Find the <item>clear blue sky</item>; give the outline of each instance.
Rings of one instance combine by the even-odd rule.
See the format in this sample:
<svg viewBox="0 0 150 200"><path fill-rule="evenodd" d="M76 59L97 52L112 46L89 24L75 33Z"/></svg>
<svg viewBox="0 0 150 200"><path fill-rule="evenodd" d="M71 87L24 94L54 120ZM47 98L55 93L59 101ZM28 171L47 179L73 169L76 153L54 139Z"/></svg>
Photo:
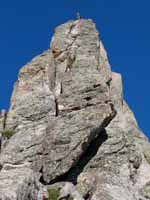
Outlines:
<svg viewBox="0 0 150 200"><path fill-rule="evenodd" d="M17 79L18 69L33 57L49 47L50 39L53 31L56 26L66 21L66 20L74 18L74 15L78 10L84 18L92 18L96 23L102 39L107 50L110 62L113 70L121 73L123 77L125 98L135 113L140 126L144 131L146 135L150 136L150 89L149 91L150 83L150 0L100 0L28 0L24 1L18 0L6 0L0 2L0 109L4 108L8 109L14 81Z"/></svg>

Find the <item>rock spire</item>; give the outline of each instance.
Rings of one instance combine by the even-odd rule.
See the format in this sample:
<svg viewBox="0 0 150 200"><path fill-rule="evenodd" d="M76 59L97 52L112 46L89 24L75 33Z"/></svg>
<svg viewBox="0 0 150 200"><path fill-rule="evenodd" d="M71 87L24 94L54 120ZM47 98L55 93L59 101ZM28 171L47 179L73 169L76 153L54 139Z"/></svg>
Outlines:
<svg viewBox="0 0 150 200"><path fill-rule="evenodd" d="M14 134L2 145L0 157L0 199L5 200L36 200L51 199L51 192L58 191L58 196L62 199L86 200L143 200L150 199L150 145L143 133L139 129L133 113L123 98L121 75L112 71L108 60L107 55L94 22L90 19L79 19L65 23L57 27L51 41L49 49L33 59L20 69L18 79L15 84L11 100L10 108L7 114L0 114L0 131L4 134L11 130Z"/></svg>

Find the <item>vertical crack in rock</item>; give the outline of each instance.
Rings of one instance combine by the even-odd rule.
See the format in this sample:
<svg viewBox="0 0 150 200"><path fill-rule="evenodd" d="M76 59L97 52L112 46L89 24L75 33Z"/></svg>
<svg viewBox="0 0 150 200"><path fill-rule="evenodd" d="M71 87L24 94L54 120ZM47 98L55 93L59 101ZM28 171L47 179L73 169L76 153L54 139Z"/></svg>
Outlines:
<svg viewBox="0 0 150 200"><path fill-rule="evenodd" d="M71 70L71 68L76 58L75 59L75 55L71 55L71 48L72 48L74 44L77 39L78 35L74 35L74 37L71 33L73 29L74 28L80 23L80 19L79 22L77 24L73 22L69 25L69 29L66 38L70 38L71 42L62 50L55 46L55 38L53 42L52 40L51 47L54 63L54 79L55 77L54 84L54 92L56 108L56 118L59 114L59 103L58 98L63 92L63 87L62 80L65 73ZM64 63L66 60L66 65L64 71L63 69L63 73L61 72L59 72L59 67L60 63ZM63 55L65 56L60 56Z"/></svg>
<svg viewBox="0 0 150 200"><path fill-rule="evenodd" d="M55 116L57 117L59 114L58 102L56 98L55 99L55 106L56 112Z"/></svg>

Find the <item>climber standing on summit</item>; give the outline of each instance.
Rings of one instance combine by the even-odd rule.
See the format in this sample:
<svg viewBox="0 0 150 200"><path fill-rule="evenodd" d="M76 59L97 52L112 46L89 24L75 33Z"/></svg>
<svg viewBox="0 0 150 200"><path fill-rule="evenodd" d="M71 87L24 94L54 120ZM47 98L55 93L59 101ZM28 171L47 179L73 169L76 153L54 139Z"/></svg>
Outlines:
<svg viewBox="0 0 150 200"><path fill-rule="evenodd" d="M76 16L77 20L80 20L81 18L79 11L78 13L77 11Z"/></svg>

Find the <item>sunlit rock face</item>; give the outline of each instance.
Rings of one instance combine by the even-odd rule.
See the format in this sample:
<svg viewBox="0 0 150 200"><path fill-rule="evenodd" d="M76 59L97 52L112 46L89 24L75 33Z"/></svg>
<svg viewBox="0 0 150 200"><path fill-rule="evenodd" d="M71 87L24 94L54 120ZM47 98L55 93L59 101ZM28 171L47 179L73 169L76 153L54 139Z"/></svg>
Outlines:
<svg viewBox="0 0 150 200"><path fill-rule="evenodd" d="M111 71L107 55L94 23L89 19L79 19L74 21L70 21L57 27L51 41L50 48L35 58L20 69L18 79L14 86L10 108L7 114L0 114L0 131L13 130L14 134L9 137L1 149L0 160L1 171L0 172L0 199L5 200L42 200L48 198L48 191L56 189L59 189L59 193L60 199L66 199L70 196L73 200L143 200L150 199L150 177L149 173L150 169L150 146L147 140L143 134L139 129L134 115L123 98L122 79L120 74Z"/></svg>

